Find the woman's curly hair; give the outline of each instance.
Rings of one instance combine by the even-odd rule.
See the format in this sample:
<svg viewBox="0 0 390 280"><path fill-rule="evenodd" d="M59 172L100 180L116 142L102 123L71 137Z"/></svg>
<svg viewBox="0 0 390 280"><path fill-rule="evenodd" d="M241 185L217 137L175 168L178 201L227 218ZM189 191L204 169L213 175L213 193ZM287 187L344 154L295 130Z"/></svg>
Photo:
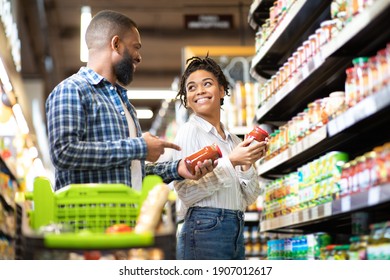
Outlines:
<svg viewBox="0 0 390 280"><path fill-rule="evenodd" d="M177 99L180 99L182 105L187 109L187 101L186 82L187 78L194 72L198 70L203 70L207 71L211 73L216 77L219 84L223 86L226 96L229 96L229 84L220 66L211 58L209 58L208 55L204 58L194 57L187 59L186 64L189 63L186 68L181 78L180 82L180 86L178 94L176 96ZM223 99L221 99L221 105L223 105Z"/></svg>

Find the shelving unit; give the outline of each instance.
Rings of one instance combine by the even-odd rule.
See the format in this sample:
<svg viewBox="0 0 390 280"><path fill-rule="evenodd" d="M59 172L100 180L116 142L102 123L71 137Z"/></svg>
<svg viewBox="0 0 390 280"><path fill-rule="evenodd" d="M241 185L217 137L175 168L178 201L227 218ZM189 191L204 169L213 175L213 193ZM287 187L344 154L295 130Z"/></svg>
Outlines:
<svg viewBox="0 0 390 280"><path fill-rule="evenodd" d="M390 42L390 32L387 27L390 14L390 1L374 1L372 5L355 17L327 44L321 50L306 66L281 89L256 110L256 119L257 123L282 123L289 120L314 100L328 96L331 92L344 90L345 70L352 65L352 59L361 56L370 56ZM362 154L390 140L390 134L388 128L390 124L390 85L375 94L363 100L311 134L271 159L257 163L258 174L264 178L275 179L289 173L306 163L330 151L343 151L348 153L351 158ZM260 231L265 232L297 233L326 232L351 234L351 224L355 213L362 212L369 214L371 221L376 222L390 219L390 184L372 187L367 191L354 194L313 207L294 212L271 219L260 220ZM252 60L251 75L255 78L270 78L305 39L317 29L321 22L330 18L330 1L303 1L297 0ZM257 9L264 9L266 1L255 1L251 7L248 22L255 30L262 21L251 19L256 16Z"/></svg>

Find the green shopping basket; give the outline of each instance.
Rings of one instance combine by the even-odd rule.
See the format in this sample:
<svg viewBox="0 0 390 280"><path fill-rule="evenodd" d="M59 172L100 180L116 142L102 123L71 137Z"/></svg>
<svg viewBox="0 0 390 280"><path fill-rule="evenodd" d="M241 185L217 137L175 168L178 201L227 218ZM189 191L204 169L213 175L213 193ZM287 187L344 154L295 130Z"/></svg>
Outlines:
<svg viewBox="0 0 390 280"><path fill-rule="evenodd" d="M53 233L45 233L43 239L46 248L99 249L109 249L153 245L154 237L152 232L140 233L135 232L115 234L108 234L104 231L109 227L116 224L125 224L134 229L143 202L152 188L163 181L158 175L149 175L144 178L142 191L137 191L123 184L73 184L54 192L49 180L43 177L37 177L34 182L34 189L28 198L33 200L33 209L29 214L31 228L37 231L43 227L52 224L61 224L67 232Z"/></svg>

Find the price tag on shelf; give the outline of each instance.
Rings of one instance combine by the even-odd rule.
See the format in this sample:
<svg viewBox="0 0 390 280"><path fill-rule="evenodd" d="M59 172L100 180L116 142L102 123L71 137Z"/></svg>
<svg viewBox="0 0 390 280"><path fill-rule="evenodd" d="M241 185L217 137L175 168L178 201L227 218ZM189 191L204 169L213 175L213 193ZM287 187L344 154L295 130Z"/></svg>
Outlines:
<svg viewBox="0 0 390 280"><path fill-rule="evenodd" d="M316 207L313 207L311 211L312 217L313 220L318 219L319 215L319 211L318 206L314 206Z"/></svg>
<svg viewBox="0 0 390 280"><path fill-rule="evenodd" d="M302 212L303 216L303 220L302 221L304 222L309 220L309 210L308 209L305 209L302 211L303 213Z"/></svg>
<svg viewBox="0 0 390 280"><path fill-rule="evenodd" d="M329 202L325 204L324 203L323 210L324 208L324 212L323 216L325 217L333 215L332 214L332 204L333 203Z"/></svg>
<svg viewBox="0 0 390 280"><path fill-rule="evenodd" d="M342 212L346 212L351 210L351 198L350 196L346 196L341 199L341 208Z"/></svg>
<svg viewBox="0 0 390 280"><path fill-rule="evenodd" d="M372 187L374 188L370 188L368 194L368 205L375 205L379 203L380 199L380 187Z"/></svg>

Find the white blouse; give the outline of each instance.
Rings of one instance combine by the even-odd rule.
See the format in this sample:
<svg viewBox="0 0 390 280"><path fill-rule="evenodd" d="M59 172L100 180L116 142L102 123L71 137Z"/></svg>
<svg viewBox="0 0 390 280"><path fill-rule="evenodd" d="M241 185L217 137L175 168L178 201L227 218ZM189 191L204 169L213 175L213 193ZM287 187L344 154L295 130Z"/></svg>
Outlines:
<svg viewBox="0 0 390 280"><path fill-rule="evenodd" d="M173 150L173 159L181 159L193 153L206 146L216 143L219 147L223 156L218 160L218 164L215 169L198 180L185 180L172 182L178 196L178 211L177 215L178 221L183 220L189 207L195 206L220 208L245 211L246 207L254 202L260 194L261 190L259 184L259 178L253 165L248 171L242 171L240 166L233 167L228 157L229 153L241 142L241 139L235 135L230 133L223 127L226 137L226 141L218 134L216 128L208 122L200 117L192 115L187 123L181 126L176 136L175 143L181 147L181 151Z"/></svg>

